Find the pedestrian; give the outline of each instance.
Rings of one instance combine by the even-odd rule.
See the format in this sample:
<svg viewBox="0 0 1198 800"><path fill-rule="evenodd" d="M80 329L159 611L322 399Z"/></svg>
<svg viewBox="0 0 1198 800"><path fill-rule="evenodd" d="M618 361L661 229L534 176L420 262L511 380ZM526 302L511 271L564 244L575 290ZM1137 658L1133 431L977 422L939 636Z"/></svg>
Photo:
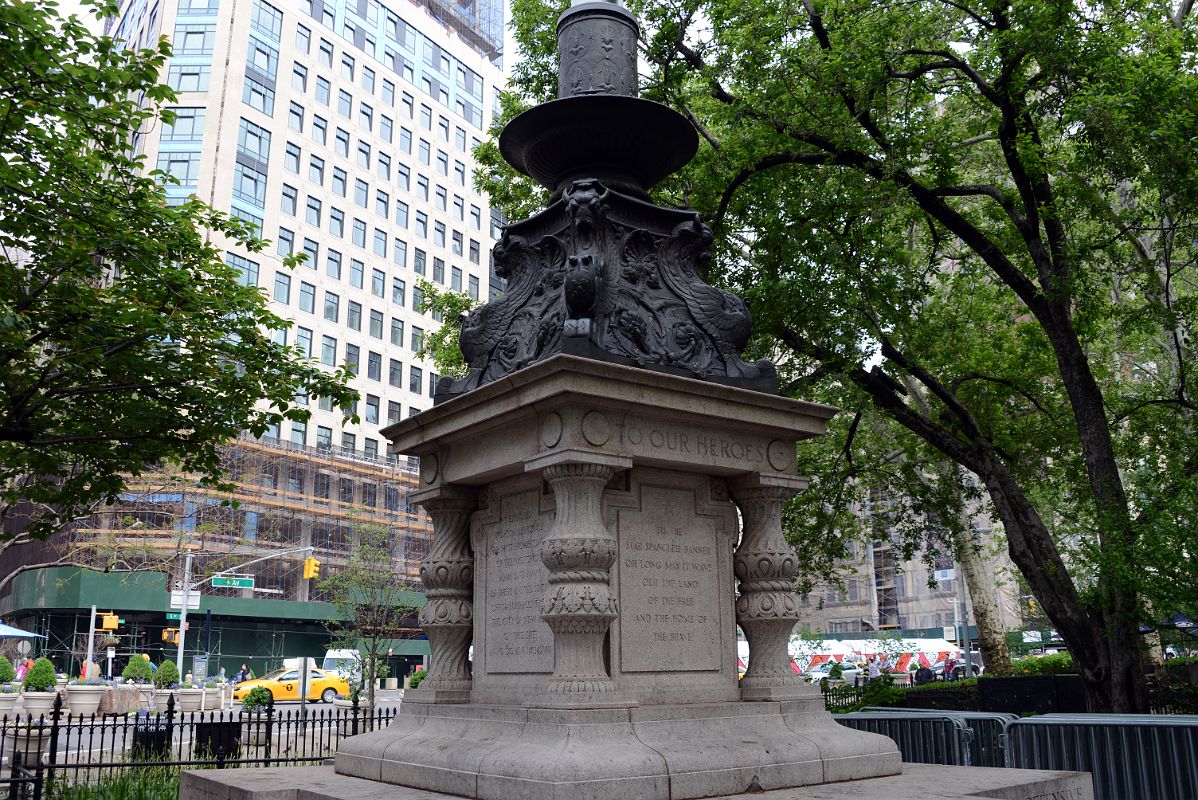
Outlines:
<svg viewBox="0 0 1198 800"><path fill-rule="evenodd" d="M880 666L876 657L871 657L868 662L868 680L873 681L880 678L881 672Z"/></svg>
<svg viewBox="0 0 1198 800"><path fill-rule="evenodd" d="M235 684L249 680L249 669L247 665L243 663L239 671L236 673L234 681Z"/></svg>
<svg viewBox="0 0 1198 800"><path fill-rule="evenodd" d="M954 659L950 657L945 660L943 674L945 680L955 680L955 673L956 663Z"/></svg>
<svg viewBox="0 0 1198 800"><path fill-rule="evenodd" d="M915 682L918 686L924 684L934 681L935 676L932 670L926 665L921 665L915 672L914 676Z"/></svg>

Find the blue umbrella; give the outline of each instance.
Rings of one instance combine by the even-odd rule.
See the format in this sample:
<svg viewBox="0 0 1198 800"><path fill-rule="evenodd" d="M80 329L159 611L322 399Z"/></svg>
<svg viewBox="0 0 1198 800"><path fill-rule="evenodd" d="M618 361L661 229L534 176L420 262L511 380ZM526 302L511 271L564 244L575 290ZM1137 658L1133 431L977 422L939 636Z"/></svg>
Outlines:
<svg viewBox="0 0 1198 800"><path fill-rule="evenodd" d="M0 622L0 638L47 638L46 636L22 630L17 628Z"/></svg>

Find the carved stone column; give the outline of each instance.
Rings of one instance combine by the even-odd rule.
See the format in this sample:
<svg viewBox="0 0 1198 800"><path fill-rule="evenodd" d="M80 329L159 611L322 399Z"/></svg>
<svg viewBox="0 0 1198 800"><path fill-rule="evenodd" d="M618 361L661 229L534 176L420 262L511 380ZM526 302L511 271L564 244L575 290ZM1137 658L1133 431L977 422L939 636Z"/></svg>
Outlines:
<svg viewBox="0 0 1198 800"><path fill-rule="evenodd" d="M470 547L468 531L470 515L476 505L475 493L445 489L428 498L419 501L429 514L434 525L431 549L421 563L420 572L427 600L419 613L419 621L428 638L431 654L428 675L418 691L467 692L473 687L468 656L473 629L473 594L474 560Z"/></svg>
<svg viewBox="0 0 1198 800"><path fill-rule="evenodd" d="M803 688L801 678L791 670L788 649L790 635L799 618L797 599L791 581L798 565L795 553L783 535L781 515L784 502L798 490L790 486L746 485L732 486L733 497L742 512L744 531L734 557L734 571L739 581L739 596L736 603L736 619L746 636L749 647L749 665L741 682L742 698L748 700L779 699Z"/></svg>
<svg viewBox="0 0 1198 800"><path fill-rule="evenodd" d="M556 512L553 526L540 545L540 557L550 572L542 616L554 634L555 671L546 688L548 692L566 695L581 695L613 692L614 686L605 666L603 647L608 628L617 615L617 601L609 589L610 569L616 557L617 543L604 524L602 500L604 489L615 470L609 465L571 462L548 466L542 472L555 494Z"/></svg>

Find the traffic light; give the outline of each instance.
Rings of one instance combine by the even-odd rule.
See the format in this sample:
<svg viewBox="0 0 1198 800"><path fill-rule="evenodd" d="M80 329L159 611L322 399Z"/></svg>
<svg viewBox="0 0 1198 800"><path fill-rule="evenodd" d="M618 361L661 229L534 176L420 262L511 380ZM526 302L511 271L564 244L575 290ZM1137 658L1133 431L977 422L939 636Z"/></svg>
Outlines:
<svg viewBox="0 0 1198 800"><path fill-rule="evenodd" d="M179 637L180 633L178 628L167 628L162 631L162 641L177 645L179 642Z"/></svg>
<svg viewBox="0 0 1198 800"><path fill-rule="evenodd" d="M303 578L307 579L320 578L320 561L314 557L310 556L304 560L303 571Z"/></svg>
<svg viewBox="0 0 1198 800"><path fill-rule="evenodd" d="M104 614L99 616L101 624L100 626L102 630L118 630L119 620L117 614Z"/></svg>

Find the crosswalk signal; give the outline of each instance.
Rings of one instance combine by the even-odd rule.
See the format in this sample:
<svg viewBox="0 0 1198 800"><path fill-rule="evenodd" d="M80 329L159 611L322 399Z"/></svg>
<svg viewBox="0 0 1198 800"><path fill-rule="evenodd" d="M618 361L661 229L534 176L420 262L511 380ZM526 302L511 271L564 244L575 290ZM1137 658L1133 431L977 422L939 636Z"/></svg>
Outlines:
<svg viewBox="0 0 1198 800"><path fill-rule="evenodd" d="M303 571L303 578L306 579L320 578L320 561L314 557L310 556L304 560Z"/></svg>
<svg viewBox="0 0 1198 800"><path fill-rule="evenodd" d="M162 641L178 645L180 632L178 628L167 628L162 631Z"/></svg>

